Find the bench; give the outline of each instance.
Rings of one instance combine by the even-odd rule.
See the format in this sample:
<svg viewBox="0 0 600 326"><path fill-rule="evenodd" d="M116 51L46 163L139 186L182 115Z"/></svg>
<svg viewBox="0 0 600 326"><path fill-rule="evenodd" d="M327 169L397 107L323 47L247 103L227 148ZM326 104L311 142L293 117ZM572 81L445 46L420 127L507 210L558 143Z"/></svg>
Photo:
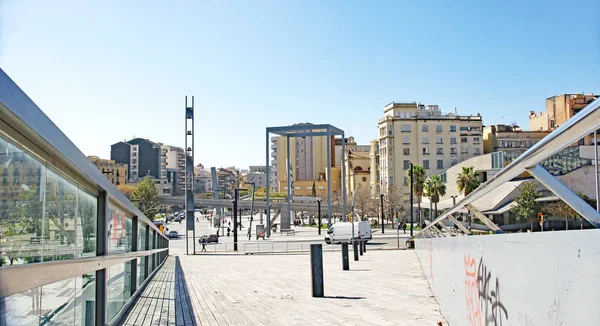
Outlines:
<svg viewBox="0 0 600 326"><path fill-rule="evenodd" d="M281 229L280 232L280 234L285 235L283 234L288 235L295 235L295 230L291 229Z"/></svg>
<svg viewBox="0 0 600 326"><path fill-rule="evenodd" d="M30 243L32 244L34 243L41 244L43 239L45 243L47 243L49 239L49 237L31 237L30 239Z"/></svg>

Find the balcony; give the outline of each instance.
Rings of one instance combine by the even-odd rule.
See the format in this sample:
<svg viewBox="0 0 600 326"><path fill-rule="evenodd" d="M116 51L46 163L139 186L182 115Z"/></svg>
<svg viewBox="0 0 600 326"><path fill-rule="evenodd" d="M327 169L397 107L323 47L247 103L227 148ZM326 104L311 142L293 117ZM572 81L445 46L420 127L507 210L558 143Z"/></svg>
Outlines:
<svg viewBox="0 0 600 326"><path fill-rule="evenodd" d="M277 152L271 152L270 156L274 158L278 157L277 156Z"/></svg>
<svg viewBox="0 0 600 326"><path fill-rule="evenodd" d="M277 160L271 160L271 165L273 165L275 167L277 164Z"/></svg>

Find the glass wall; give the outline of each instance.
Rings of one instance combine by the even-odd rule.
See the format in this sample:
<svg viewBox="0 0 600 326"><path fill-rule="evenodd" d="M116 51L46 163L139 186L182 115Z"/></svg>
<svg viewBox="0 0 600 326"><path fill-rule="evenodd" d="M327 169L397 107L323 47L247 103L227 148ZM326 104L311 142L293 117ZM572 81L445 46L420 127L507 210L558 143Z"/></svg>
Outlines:
<svg viewBox="0 0 600 326"><path fill-rule="evenodd" d="M0 298L0 304L3 299L5 308L0 315L0 325L82 325L89 326L94 325L95 305L95 281L93 273L79 277L71 278L26 291L4 298Z"/></svg>
<svg viewBox="0 0 600 326"><path fill-rule="evenodd" d="M117 313L129 298L131 291L131 283L130 285L132 263L129 261L122 264L115 265L108 268L107 277L107 309L108 313L107 320L111 320ZM131 217L127 216L123 211L112 205L109 205L108 238L108 255L124 253L132 251L132 231L133 222Z"/></svg>

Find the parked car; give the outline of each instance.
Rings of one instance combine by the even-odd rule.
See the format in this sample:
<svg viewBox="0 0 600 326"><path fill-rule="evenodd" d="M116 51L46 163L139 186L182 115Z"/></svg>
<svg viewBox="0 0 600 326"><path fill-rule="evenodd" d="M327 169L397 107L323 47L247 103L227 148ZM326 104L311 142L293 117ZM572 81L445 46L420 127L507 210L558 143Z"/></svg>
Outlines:
<svg viewBox="0 0 600 326"><path fill-rule="evenodd" d="M174 231L170 231L168 235L168 238L179 238L179 236L178 232L173 230Z"/></svg>
<svg viewBox="0 0 600 326"><path fill-rule="evenodd" d="M212 235L208 236L207 243L218 243L219 237L215 234L210 234Z"/></svg>
<svg viewBox="0 0 600 326"><path fill-rule="evenodd" d="M177 216L172 220L175 222L180 222L181 220L179 216Z"/></svg>
<svg viewBox="0 0 600 326"><path fill-rule="evenodd" d="M204 239L207 241L208 241L209 236L207 235L203 235L200 237L200 241Z"/></svg>

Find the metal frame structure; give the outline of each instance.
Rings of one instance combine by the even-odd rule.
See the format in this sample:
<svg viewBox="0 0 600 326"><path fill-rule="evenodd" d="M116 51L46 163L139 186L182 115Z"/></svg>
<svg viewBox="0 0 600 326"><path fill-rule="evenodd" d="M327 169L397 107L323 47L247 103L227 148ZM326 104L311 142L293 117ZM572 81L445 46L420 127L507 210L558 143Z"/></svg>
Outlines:
<svg viewBox="0 0 600 326"><path fill-rule="evenodd" d="M287 209L291 220L292 203L292 188L291 190L292 177L290 171L290 138L301 137L325 136L327 140L327 167L326 172L327 178L328 192L327 196L328 227L331 227L331 216L332 212L331 207L331 138L341 134L342 140L342 154L341 158L342 174L343 212L344 221L347 221L347 211L346 207L347 195L346 189L345 144L345 131L328 124L302 124L300 125L270 127L266 127L266 207L269 207L270 199L269 195L270 189L270 141L269 137L271 133L281 136L286 137L286 151L287 155L286 166L288 184L287 195ZM267 209L267 237L270 237L271 228L270 209Z"/></svg>
<svg viewBox="0 0 600 326"><path fill-rule="evenodd" d="M96 257L77 258L65 260L0 267L0 300L8 296L63 280L87 274L95 273L95 317L94 321L95 325L118 324L120 319L141 292L145 284L138 286L137 281L131 284L133 294L112 320L107 320L107 269L112 266L139 259L145 259L151 255L155 256L156 268L149 270L153 274L168 256L168 240L152 222L130 201L105 176L66 136L10 78L4 71L0 68L0 134L9 139L45 165L69 177L70 181L85 189L97 198L96 245ZM108 243L109 203L117 206L132 218L132 232L137 233L139 228L145 229L148 240L150 234L157 239L155 249L141 251L137 246L132 246L132 252L117 254L108 254ZM150 279L148 262L146 259L145 283Z"/></svg>
<svg viewBox="0 0 600 326"><path fill-rule="evenodd" d="M189 231L192 231L192 246L193 250L191 254L195 254L195 223L194 212L195 208L193 187L194 171L194 95L191 99L191 106L188 105L188 98L186 95L185 100L185 156L186 154L185 163L185 200L186 222L186 254L189 255Z"/></svg>
<svg viewBox="0 0 600 326"><path fill-rule="evenodd" d="M432 222L415 236L431 237L433 232L438 231L435 225L449 218L459 226L463 226L452 216L464 207L470 210L476 217L493 230L500 230L495 224L482 214L474 210L471 204L476 200L488 194L504 183L510 181L525 171L529 172L536 180L553 192L562 200L591 224L596 227L600 227L600 215L598 208L594 209L582 199L542 167L539 163L568 146L591 134L595 134L600 124L600 98L591 103L557 129L541 140L486 182L461 200ZM596 180L598 177L598 161L596 158L595 163ZM596 186L596 197L597 203L600 196L600 192ZM470 234L469 230L461 229L466 234ZM595 153L597 153L597 145L594 141Z"/></svg>

